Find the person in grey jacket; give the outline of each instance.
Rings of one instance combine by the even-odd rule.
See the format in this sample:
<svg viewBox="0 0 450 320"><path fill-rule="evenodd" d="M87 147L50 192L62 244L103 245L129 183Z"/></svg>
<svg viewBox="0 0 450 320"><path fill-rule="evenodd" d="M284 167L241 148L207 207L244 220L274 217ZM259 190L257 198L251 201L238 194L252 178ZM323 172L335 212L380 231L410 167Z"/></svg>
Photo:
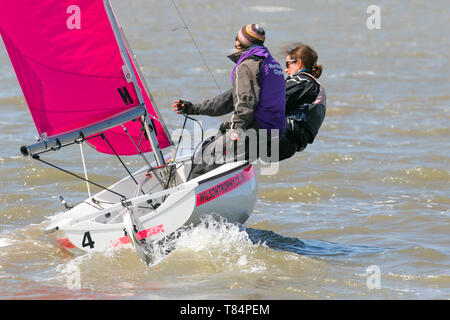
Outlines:
<svg viewBox="0 0 450 320"><path fill-rule="evenodd" d="M222 123L220 127L222 135L210 140L210 143L203 146L203 153L214 154L215 144L222 144L226 145L239 139L241 133L253 128L257 134L261 130L266 130L269 136L278 129L280 137L285 131L285 84L282 67L270 54L267 48L263 46L265 39L265 32L260 26L253 24L241 27L235 40L236 52L228 57L236 64L232 73L232 88L225 92L211 99L207 99L201 103L197 104L182 100L175 100L173 107L175 112L190 115L197 115L220 116L233 112L230 121ZM191 172L190 178L194 178L219 166L219 163L209 164L202 163L194 166ZM245 159L251 161L257 160L249 158L248 146L246 144L245 153ZM249 143L246 136L245 142Z"/></svg>

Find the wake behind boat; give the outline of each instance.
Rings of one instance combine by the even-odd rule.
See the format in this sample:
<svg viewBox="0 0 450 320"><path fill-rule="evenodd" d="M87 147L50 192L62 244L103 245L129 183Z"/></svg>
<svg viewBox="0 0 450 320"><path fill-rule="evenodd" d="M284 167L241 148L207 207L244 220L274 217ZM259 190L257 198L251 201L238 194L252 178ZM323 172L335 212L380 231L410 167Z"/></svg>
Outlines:
<svg viewBox="0 0 450 320"><path fill-rule="evenodd" d="M121 244L132 243L140 259L148 265L152 262L148 244L168 236L184 226L199 223L203 215L215 215L230 222L244 223L249 217L256 201L256 180L253 166L245 161L228 163L197 178L187 181L192 165L193 155L177 157L178 149L173 143L124 34L116 19L109 0L79 0L76 5L66 0L44 0L33 4L25 0L1 1L0 31L40 138L36 143L20 148L22 154L75 176L103 190L53 219L44 231L57 233L57 241L65 249L76 252L103 251ZM87 144L99 152L116 156L128 174L112 186L106 187L79 175L57 167L42 156L78 144ZM120 157L138 155L144 163L143 168L131 174ZM146 157L151 151L156 161L150 162Z"/></svg>

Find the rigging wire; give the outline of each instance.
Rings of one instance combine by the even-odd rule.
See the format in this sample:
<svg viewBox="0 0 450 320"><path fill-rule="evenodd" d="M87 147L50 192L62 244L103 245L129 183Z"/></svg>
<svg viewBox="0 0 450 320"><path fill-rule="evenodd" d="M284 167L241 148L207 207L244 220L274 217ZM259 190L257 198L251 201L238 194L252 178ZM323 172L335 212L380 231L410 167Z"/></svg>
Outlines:
<svg viewBox="0 0 450 320"><path fill-rule="evenodd" d="M83 149L82 146L83 141L79 143L81 156L82 160L83 167L85 176L85 179L88 180L88 178L86 166L84 155ZM86 182L87 189L89 198L93 197L91 195L90 186L88 182Z"/></svg>
<svg viewBox="0 0 450 320"><path fill-rule="evenodd" d="M136 144L131 136L128 131L126 127L122 124L121 126L122 128L126 133L136 148L140 155L144 160L147 165L150 169L152 168L151 164L150 164L145 156L140 149ZM155 175L157 179L163 187L163 188L165 187L163 182L159 176L157 172L155 172ZM144 125L141 121L142 126ZM156 159L156 154L155 157ZM156 152L155 150L154 152Z"/></svg>
<svg viewBox="0 0 450 320"><path fill-rule="evenodd" d="M109 146L121 163L132 179L136 184L139 188L139 184L138 183L125 164L115 150L104 134L102 133L101 137L106 141ZM151 200L149 204L154 208L152 209L156 209L152 203L152 201ZM145 195L145 192L140 187L140 191Z"/></svg>
<svg viewBox="0 0 450 320"><path fill-rule="evenodd" d="M174 153L173 160L171 161L175 161L177 155L181 140L182 140L183 134L188 118L187 114L186 116L185 114L185 118L180 136L179 137L178 142ZM172 178L174 169L173 165L170 169L170 172L168 177L168 181L166 185L166 188L168 188L171 183Z"/></svg>
<svg viewBox="0 0 450 320"><path fill-rule="evenodd" d="M214 76L213 72L212 72L197 43L190 30L174 0L171 0L172 3L179 17L183 23L184 25L184 29L186 29L201 58L202 58L203 62L208 70L216 86L219 91L219 93L223 93L217 81ZM201 129L202 133L202 137L200 142L195 148L194 153L192 157L192 162L196 151L200 145L202 145L204 139L204 135L203 128L200 122L197 120L187 115L183 115L186 117L183 127L183 131L187 119L189 119L198 123ZM169 178L169 182L172 177L172 172L171 171ZM179 143L180 143L182 136L181 134ZM176 150L178 150L179 145L178 145ZM177 28L173 30L175 31L179 28ZM176 152L174 156L175 158L176 156Z"/></svg>
<svg viewBox="0 0 450 320"><path fill-rule="evenodd" d="M178 137L178 141L177 146L173 155L173 160L171 161L175 162L175 160L177 157L178 149L180 146L181 138L182 140L183 136L184 129L186 126L187 119L189 118L186 114L182 114L185 116L183 124L183 128L181 129L181 133L179 139ZM173 165L170 169L169 177L166 185L166 189L168 188L170 183L172 182L172 178L174 169ZM179 169L177 168L176 168L175 172Z"/></svg>
<svg viewBox="0 0 450 320"><path fill-rule="evenodd" d="M175 0L172 0L172 3L176 10L178 15L182 21L184 25L184 27L188 32L192 41L197 49L197 50L209 72L216 86L219 91L219 93L222 93L222 91L211 70L199 47L192 34L183 17L175 2Z"/></svg>
<svg viewBox="0 0 450 320"><path fill-rule="evenodd" d="M39 155L35 154L31 156L33 157L32 158L50 166L54 168L69 174L77 178L92 184L100 188L115 194L119 196L120 198L125 199L127 198L123 195L119 193L109 189L103 186L92 181L86 179L80 176L62 168L55 165L46 161L41 159Z"/></svg>
<svg viewBox="0 0 450 320"><path fill-rule="evenodd" d="M192 41L194 44L198 52L210 74L216 86L219 91L219 93L223 93L211 70L198 45L182 15L175 2L175 0L171 0L171 1L173 5L176 10L179 17L182 21L184 25L184 27L188 32ZM203 128L200 122L197 120L187 115L185 115L186 119L184 120L188 119L192 120L198 123L202 131L202 137L200 143L195 147L194 152L192 156L192 161L193 163L194 156L199 146L203 144L204 136ZM176 28L174 31L177 30ZM192 167L191 170L192 172Z"/></svg>
<svg viewBox="0 0 450 320"><path fill-rule="evenodd" d="M103 140L105 140L108 145L118 159L129 175L136 184L137 186L138 184L138 183L125 164L115 150L109 141L104 134L103 132L101 136ZM145 193L145 192L141 190L144 195Z"/></svg>

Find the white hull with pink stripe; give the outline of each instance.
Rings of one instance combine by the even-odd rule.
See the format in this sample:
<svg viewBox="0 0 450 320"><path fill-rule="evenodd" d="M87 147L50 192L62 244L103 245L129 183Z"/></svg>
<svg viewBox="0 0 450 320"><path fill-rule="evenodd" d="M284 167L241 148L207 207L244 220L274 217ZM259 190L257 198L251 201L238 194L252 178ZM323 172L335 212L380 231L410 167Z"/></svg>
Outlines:
<svg viewBox="0 0 450 320"><path fill-rule="evenodd" d="M141 243L160 240L172 234L181 227L200 223L202 216L211 215L217 218L223 218L232 223L244 223L249 217L256 201L256 179L253 165L243 162L237 162L226 164L198 178L185 182L185 178L190 169L190 160L178 167L175 180L176 186L163 191L161 185L154 175L146 179L147 170L144 168L133 175L137 181L148 180L140 186L145 195L133 196L137 187L134 181L129 177L125 178L113 185L109 189L126 195L129 200L125 203L116 195L106 190L97 194L62 214L55 217L47 227L46 232L57 231L57 240L60 246L74 253L109 250L130 243L127 230L133 226L124 224L124 216L131 212L138 222L133 225L135 233L135 247ZM151 196L152 204L148 201ZM152 205L158 208L153 210Z"/></svg>

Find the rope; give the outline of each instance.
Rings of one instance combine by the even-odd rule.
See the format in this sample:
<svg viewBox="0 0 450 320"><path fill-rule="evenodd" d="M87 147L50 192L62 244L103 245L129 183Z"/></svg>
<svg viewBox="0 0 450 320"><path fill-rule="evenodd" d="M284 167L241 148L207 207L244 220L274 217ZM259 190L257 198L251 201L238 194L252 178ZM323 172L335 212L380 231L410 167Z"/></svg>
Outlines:
<svg viewBox="0 0 450 320"><path fill-rule="evenodd" d="M197 50L209 72L215 84L219 91L219 93L222 93L222 91L217 82L207 62L202 53L193 36L183 17L180 12L174 0L172 0L172 3L176 10L178 14L184 25L184 27L188 32L192 41L197 49Z"/></svg>

